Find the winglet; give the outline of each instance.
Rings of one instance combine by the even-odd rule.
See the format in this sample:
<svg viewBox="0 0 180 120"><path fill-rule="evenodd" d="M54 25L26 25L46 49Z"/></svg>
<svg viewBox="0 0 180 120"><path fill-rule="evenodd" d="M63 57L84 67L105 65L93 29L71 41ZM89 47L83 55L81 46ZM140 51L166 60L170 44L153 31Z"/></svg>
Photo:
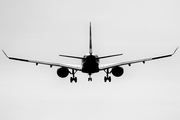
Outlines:
<svg viewBox="0 0 180 120"><path fill-rule="evenodd" d="M2 51L5 55L8 59L9 58L6 53L2 50Z"/></svg>
<svg viewBox="0 0 180 120"><path fill-rule="evenodd" d="M173 53L172 55L174 55L179 47L177 47Z"/></svg>

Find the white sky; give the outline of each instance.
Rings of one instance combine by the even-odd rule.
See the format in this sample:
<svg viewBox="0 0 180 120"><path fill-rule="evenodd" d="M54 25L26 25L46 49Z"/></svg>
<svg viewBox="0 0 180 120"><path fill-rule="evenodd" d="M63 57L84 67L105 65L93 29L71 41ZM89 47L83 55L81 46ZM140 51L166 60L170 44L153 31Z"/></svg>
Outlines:
<svg viewBox="0 0 180 120"><path fill-rule="evenodd" d="M29 1L19 0L0 0L0 48L5 50L9 56L31 59L71 64L80 64L80 61L66 58L62 58L57 55L64 54L82 56L88 52L89 28L89 22L92 22L93 42L93 51L100 56L123 52L124 56L102 60L103 64L111 63L157 56L172 53L176 47L180 45L180 0L153 0L149 1L139 0L78 0L74 1L70 0L33 0ZM101 120L99 119L108 120L110 119L115 120L161 120L180 120L180 78L179 74L180 68L180 54L179 49L173 57L150 62L148 62L144 65L140 63L130 66L132 67L124 66L125 74L121 77L117 78L112 76L112 83L104 83L103 79L106 73L102 72L93 75L93 82L87 82L88 75L79 72L75 75L78 77L78 84L71 84L68 77L64 79L59 78L56 74L57 67L50 68L42 65L36 66L34 64L8 60L2 52L0 56L0 119L5 120L61 120L59 119L68 120Z"/></svg>

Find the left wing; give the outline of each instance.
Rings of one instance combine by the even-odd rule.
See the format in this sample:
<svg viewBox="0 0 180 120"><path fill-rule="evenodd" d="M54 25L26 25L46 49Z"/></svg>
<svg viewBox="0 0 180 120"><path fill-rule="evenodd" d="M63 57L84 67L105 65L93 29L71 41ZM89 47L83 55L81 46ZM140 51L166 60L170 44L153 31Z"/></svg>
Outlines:
<svg viewBox="0 0 180 120"><path fill-rule="evenodd" d="M159 59L163 58L170 57L175 54L176 50L177 52L178 46L172 54L170 54L161 56L149 58L142 59L130 61L117 63L115 64L108 65L100 67L100 70L104 70L110 68L114 68L112 67L127 65L131 66L131 64L142 62L145 63L147 61Z"/></svg>
<svg viewBox="0 0 180 120"><path fill-rule="evenodd" d="M63 67L76 70L81 71L81 67L79 66L75 66L62 64L49 62L46 62L34 60L22 59L20 58L10 57L2 50L6 57L10 59L20 61L34 63L37 65L39 64L48 65L51 67L54 66Z"/></svg>

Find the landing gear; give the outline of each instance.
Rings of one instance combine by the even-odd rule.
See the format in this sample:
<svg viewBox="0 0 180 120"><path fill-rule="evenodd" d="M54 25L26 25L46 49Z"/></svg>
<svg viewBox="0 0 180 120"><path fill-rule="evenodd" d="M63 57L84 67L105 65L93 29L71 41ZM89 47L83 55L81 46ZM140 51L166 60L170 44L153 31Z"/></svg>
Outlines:
<svg viewBox="0 0 180 120"><path fill-rule="evenodd" d="M111 82L111 76L108 75L112 72L109 72L109 69L105 69L107 70L103 70L106 72L106 76L104 78L104 82L108 82L107 81Z"/></svg>
<svg viewBox="0 0 180 120"><path fill-rule="evenodd" d="M90 73L89 76L88 81L92 81L92 78Z"/></svg>
<svg viewBox="0 0 180 120"><path fill-rule="evenodd" d="M77 83L77 77L71 77L70 80L71 84L74 80L75 83Z"/></svg>
<svg viewBox="0 0 180 120"><path fill-rule="evenodd" d="M71 77L70 76L70 81L72 84L73 80L76 84L77 82L77 77L75 77L75 72L76 74L77 70L72 69L72 72L70 74L74 75Z"/></svg>
<svg viewBox="0 0 180 120"><path fill-rule="evenodd" d="M91 76L89 79L88 77L88 81L92 81L92 80Z"/></svg>
<svg viewBox="0 0 180 120"><path fill-rule="evenodd" d="M104 78L104 82L108 81L111 82L111 77L109 76L110 77L105 76Z"/></svg>

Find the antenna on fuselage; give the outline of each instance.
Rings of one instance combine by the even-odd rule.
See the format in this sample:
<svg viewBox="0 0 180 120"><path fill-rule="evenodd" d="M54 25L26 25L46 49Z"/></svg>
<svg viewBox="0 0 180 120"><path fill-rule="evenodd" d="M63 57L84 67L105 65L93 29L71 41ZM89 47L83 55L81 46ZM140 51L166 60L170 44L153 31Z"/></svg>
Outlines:
<svg viewBox="0 0 180 120"><path fill-rule="evenodd" d="M91 25L91 21L90 23L90 36L89 49L89 54L92 55L92 38Z"/></svg>

